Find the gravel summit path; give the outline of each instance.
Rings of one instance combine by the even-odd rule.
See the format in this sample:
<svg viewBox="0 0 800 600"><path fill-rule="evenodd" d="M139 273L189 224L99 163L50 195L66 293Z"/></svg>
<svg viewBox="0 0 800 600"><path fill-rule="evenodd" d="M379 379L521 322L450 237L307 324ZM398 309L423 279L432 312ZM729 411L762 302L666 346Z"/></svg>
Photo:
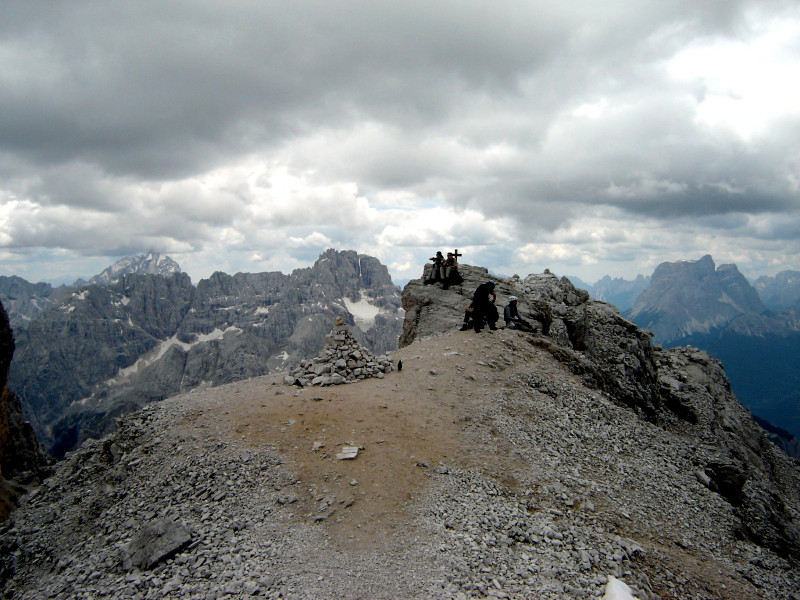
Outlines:
<svg viewBox="0 0 800 600"><path fill-rule="evenodd" d="M518 332L502 330L493 333L455 332L420 340L393 353L392 362L403 361L402 371L348 385L299 389L284 385L281 374L196 390L151 406L125 419L119 433L70 455L53 478L19 511L10 533L19 540L20 573L12 583L16 598L348 598L379 599L497 597L502 598L601 598L610 574L627 581L638 598L789 598L800 585L800 575L779 558L734 538L732 508L695 479L689 461L691 443L646 423L585 386L548 353ZM124 570L120 558L141 526L158 517L184 523L192 533L192 544L151 570ZM345 446L359 448L356 459L337 459Z"/></svg>

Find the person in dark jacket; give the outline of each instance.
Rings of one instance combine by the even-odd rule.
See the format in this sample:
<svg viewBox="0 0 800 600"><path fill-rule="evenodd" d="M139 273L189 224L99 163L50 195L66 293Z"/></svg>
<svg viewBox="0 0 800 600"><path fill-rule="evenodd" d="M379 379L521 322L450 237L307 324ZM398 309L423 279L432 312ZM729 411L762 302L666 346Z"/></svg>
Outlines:
<svg viewBox="0 0 800 600"><path fill-rule="evenodd" d="M514 296L509 297L509 302L504 309L504 320L508 329L517 329L523 331L532 332L533 330L529 322L523 319L519 314L517 305L518 299Z"/></svg>
<svg viewBox="0 0 800 600"><path fill-rule="evenodd" d="M480 332L485 319L488 325L490 330L497 330L496 323L498 317L497 310L494 303L496 302L495 281L489 281L478 286L473 296L471 304L472 309L473 327L476 332Z"/></svg>
<svg viewBox="0 0 800 600"><path fill-rule="evenodd" d="M444 267L445 259L441 251L437 251L435 255L428 260L433 261L433 265L429 275L429 278L424 281L425 284L431 284L441 279L444 279Z"/></svg>

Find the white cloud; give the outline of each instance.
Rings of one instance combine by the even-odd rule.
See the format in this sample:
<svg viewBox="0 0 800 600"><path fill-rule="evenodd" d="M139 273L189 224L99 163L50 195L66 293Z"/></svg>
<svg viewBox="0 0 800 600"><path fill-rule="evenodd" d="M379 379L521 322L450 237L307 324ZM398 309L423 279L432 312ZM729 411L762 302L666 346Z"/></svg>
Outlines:
<svg viewBox="0 0 800 600"><path fill-rule="evenodd" d="M457 10L441 3L311 3L187 2L104 5L69 1L55 5L33 1L5 6L0 39L0 248L5 254L0 273L44 278L58 261L72 261L81 275L90 256L102 261L154 248L174 255L195 280L217 270L285 270L304 265L329 246L373 254L389 265L397 278L416 277L434 250L458 246L475 262L499 272L528 272L550 266L586 276L646 274L660 261L713 254L718 263L739 256L754 269L797 268L800 173L800 9L793 3L748 0L693 4L646 1L635 11L625 2L462 4Z"/></svg>

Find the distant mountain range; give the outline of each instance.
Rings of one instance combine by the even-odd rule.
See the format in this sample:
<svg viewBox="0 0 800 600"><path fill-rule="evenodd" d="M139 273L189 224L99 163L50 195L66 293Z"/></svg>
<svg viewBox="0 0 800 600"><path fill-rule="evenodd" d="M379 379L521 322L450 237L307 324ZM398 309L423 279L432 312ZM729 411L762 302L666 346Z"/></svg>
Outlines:
<svg viewBox="0 0 800 600"><path fill-rule="evenodd" d="M202 385L216 385L275 372L318 353L338 316L353 326L354 336L377 355L396 348L403 320L399 290L393 285L387 269L375 258L352 251L326 250L310 268L298 269L287 275L278 272L228 275L218 272L194 285L173 259L154 253L120 260L87 283L55 289L46 284L33 284L19 278L0 278L0 298L8 311L17 344L9 376L9 388L19 395L26 415L40 439L55 456L61 456L89 436L97 437L113 428L113 418L148 403Z"/></svg>
<svg viewBox="0 0 800 600"><path fill-rule="evenodd" d="M595 283L590 284L575 276L567 276L577 287L587 290L593 298L614 304L622 312L629 311L642 293L650 285L651 277L639 274L634 280L627 280L623 278L611 278L608 274ZM750 283L755 289L764 307L775 312L790 308L800 308L800 271L787 270L781 272L774 276L761 276ZM703 257L697 261L680 261L683 262L697 262L702 261L707 257Z"/></svg>
<svg viewBox="0 0 800 600"><path fill-rule="evenodd" d="M607 302L616 306L622 313L631 308L638 297L648 286L650 282L650 276L638 275L636 279L631 281L620 278L612 278L606 275L594 284L589 284L574 276L568 276L575 286L587 290L593 298Z"/></svg>
<svg viewBox="0 0 800 600"><path fill-rule="evenodd" d="M594 297L617 304L625 316L654 333L654 341L667 347L690 345L703 349L721 360L737 397L759 418L772 424L768 430L774 440L795 456L799 456L800 418L800 271L784 271L773 277L760 277L751 285L732 263L716 266L711 256L707 255L697 260L660 264L649 278L639 277L633 282L605 277L592 287L580 282ZM646 282L644 289L638 290Z"/></svg>

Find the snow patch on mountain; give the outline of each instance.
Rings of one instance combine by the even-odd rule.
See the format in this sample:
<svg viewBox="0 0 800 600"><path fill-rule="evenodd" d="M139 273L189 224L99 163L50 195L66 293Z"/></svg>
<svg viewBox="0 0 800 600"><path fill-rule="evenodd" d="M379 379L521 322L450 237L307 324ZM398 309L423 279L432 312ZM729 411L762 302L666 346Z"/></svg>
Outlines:
<svg viewBox="0 0 800 600"><path fill-rule="evenodd" d="M349 313L353 316L355 325L363 332L368 331L374 324L376 316L381 312L380 308L370 303L361 290L360 294L360 298L356 303L347 298L343 298L344 303Z"/></svg>
<svg viewBox="0 0 800 600"><path fill-rule="evenodd" d="M162 341L159 345L144 356L137 360L133 365L119 370L118 374L106 383L110 384L119 384L142 371L145 368L162 358L167 351L173 346L178 346L187 352L194 346L199 344L222 339L225 335L230 333L238 335L242 333L242 329L233 326L229 326L224 330L217 328L207 334L199 334L193 342L183 342L178 339L177 335Z"/></svg>

